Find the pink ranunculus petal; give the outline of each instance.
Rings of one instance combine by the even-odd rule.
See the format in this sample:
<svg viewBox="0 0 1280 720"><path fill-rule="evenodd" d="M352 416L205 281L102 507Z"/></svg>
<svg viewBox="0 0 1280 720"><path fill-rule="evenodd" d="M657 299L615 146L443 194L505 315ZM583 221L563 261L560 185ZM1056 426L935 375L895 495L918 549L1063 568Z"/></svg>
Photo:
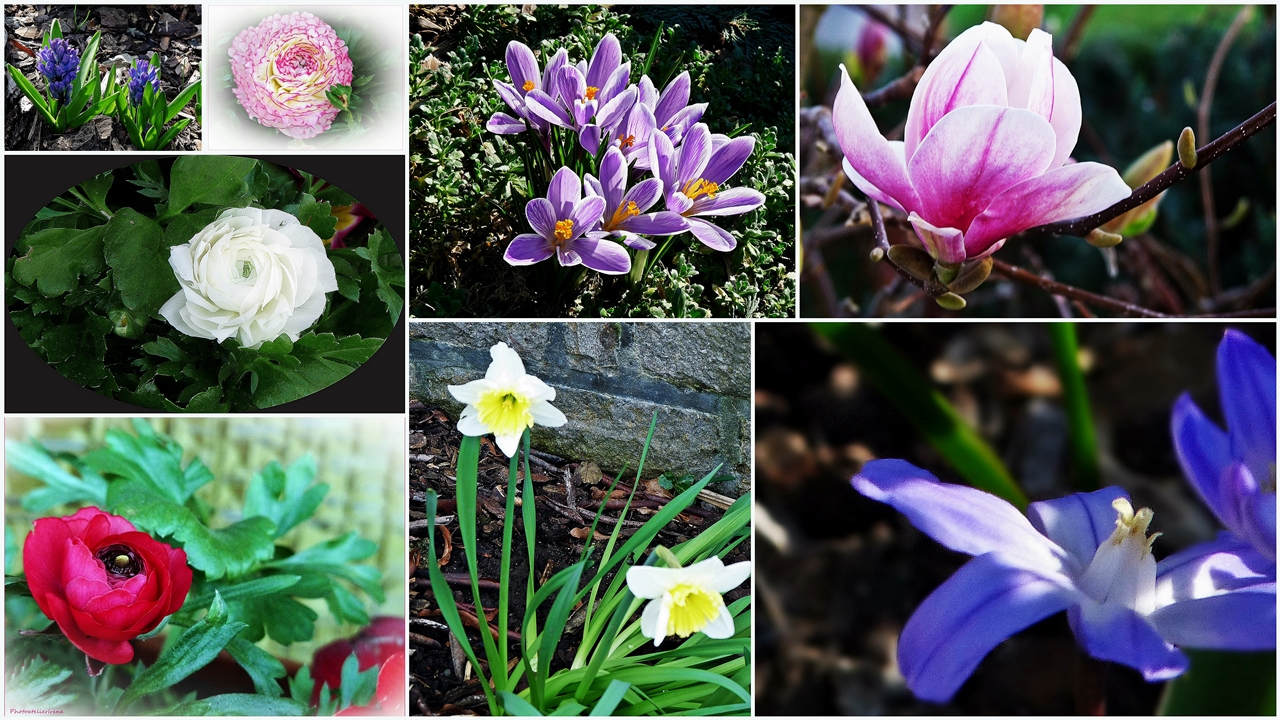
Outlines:
<svg viewBox="0 0 1280 720"><path fill-rule="evenodd" d="M995 198L970 226L964 239L969 257L980 256L994 243L1024 230L1044 224L1090 215L1125 199L1132 193L1113 167L1089 162L1065 165L1011 187Z"/></svg>
<svg viewBox="0 0 1280 720"><path fill-rule="evenodd" d="M1044 118L1027 110L989 105L959 107L939 120L908 162L909 177L919 193L921 216L935 226L956 228L964 232L975 217L982 213L994 198L1007 189L1039 175L1048 169L1053 157L1056 141L1052 128Z"/></svg>
<svg viewBox="0 0 1280 720"><path fill-rule="evenodd" d="M886 198L892 198L895 206L907 211L915 210L919 204L917 192L908 177L903 153L894 148L881 134L863 100L842 65L841 70L841 86L832 109L832 120L839 144L845 157L858 174L857 178L851 177L856 183L859 177Z"/></svg>

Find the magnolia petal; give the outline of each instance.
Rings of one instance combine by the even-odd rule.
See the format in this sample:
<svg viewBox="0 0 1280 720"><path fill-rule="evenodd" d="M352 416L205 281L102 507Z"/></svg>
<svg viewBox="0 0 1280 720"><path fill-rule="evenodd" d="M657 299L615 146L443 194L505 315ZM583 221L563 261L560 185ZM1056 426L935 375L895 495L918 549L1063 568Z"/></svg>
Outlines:
<svg viewBox="0 0 1280 720"><path fill-rule="evenodd" d="M1230 528L1234 527L1234 509L1223 504L1219 486L1223 472L1232 462L1229 440L1227 434L1205 416L1185 392L1175 403L1171 420L1173 440L1179 462L1186 477L1205 503L1224 525Z"/></svg>
<svg viewBox="0 0 1280 720"><path fill-rule="evenodd" d="M536 233L544 238L550 238L554 237L555 228L558 218L555 210L550 201L544 198L535 198L526 203L526 218Z"/></svg>
<svg viewBox="0 0 1280 720"><path fill-rule="evenodd" d="M904 132L907 158L912 158L917 149L932 130L946 115L962 107L975 106L1005 107L1010 104L1001 61L991 43L1012 42L1011 35L1002 27L988 22L964 32L943 49L925 71L912 96Z"/></svg>
<svg viewBox="0 0 1280 720"><path fill-rule="evenodd" d="M1013 75L1009 80L1009 106L1029 109L1049 121L1057 138L1055 156L1051 167L1058 167L1067 161L1077 141L1082 119L1081 106L1078 87L1072 75L1060 61L1053 57L1051 36L1038 29L1034 29L1026 42Z"/></svg>
<svg viewBox="0 0 1280 720"><path fill-rule="evenodd" d="M735 632L735 628L733 619L729 612L727 607L722 605L717 614L708 624L701 629L701 632L708 637L714 639L726 639L732 637Z"/></svg>
<svg viewBox="0 0 1280 720"><path fill-rule="evenodd" d="M737 242L733 235L713 224L696 218L686 218L688 228L700 242L714 250L725 252L733 250L736 246Z"/></svg>
<svg viewBox="0 0 1280 720"><path fill-rule="evenodd" d="M1046 117L1054 128L1057 139L1057 149L1052 167L1059 167L1067 163L1077 142L1082 123L1082 107L1077 83L1071 73L1061 61L1054 57L1053 62L1054 95L1052 113Z"/></svg>
<svg viewBox="0 0 1280 720"><path fill-rule="evenodd" d="M832 121L839 145L849 167L856 171L857 176L850 175L859 188L873 197L905 211L915 210L919 204L917 192L909 179L902 149L896 148L882 136L860 94L849 79L847 72L841 65L841 85L832 110ZM872 195L864 185L857 183L860 179L879 194Z"/></svg>
<svg viewBox="0 0 1280 720"><path fill-rule="evenodd" d="M520 92L525 92L523 88L526 82L533 82L536 89L541 83L541 77L535 57L529 47L518 41L510 41L506 49L505 59L513 85Z"/></svg>
<svg viewBox="0 0 1280 720"><path fill-rule="evenodd" d="M1085 650L1094 658L1120 663L1140 671L1148 682L1167 680L1182 674L1189 666L1188 657L1160 636L1147 619L1127 607L1112 603L1101 604L1086 600L1081 604L1070 609L1068 616L1077 638Z"/></svg>
<svg viewBox="0 0 1280 720"><path fill-rule="evenodd" d="M1019 565L1048 573L1060 571L1064 551L1034 529L1026 517L1006 501L986 492L970 487L941 482L930 473L903 460L885 459L866 462L852 481L854 488L871 499L891 505L901 513L916 527L941 544L953 550L976 556L994 552Z"/></svg>
<svg viewBox="0 0 1280 720"><path fill-rule="evenodd" d="M938 228L923 219L917 213L913 212L907 216L917 235L924 244L929 255L939 262L949 265L958 265L966 259L963 233L955 228Z"/></svg>
<svg viewBox="0 0 1280 720"><path fill-rule="evenodd" d="M1118 498L1129 498L1124 490L1115 486L1088 493L1076 493L1059 498L1031 503L1027 511L1028 519L1034 528L1065 550L1080 564L1080 571L1089 566L1100 544L1109 538L1114 529L1118 513L1111 503Z"/></svg>
<svg viewBox="0 0 1280 720"><path fill-rule="evenodd" d="M522 266L535 264L551 257L554 251L553 247L546 238L536 234L520 234L513 239L504 253L504 260L514 266Z"/></svg>
<svg viewBox="0 0 1280 720"><path fill-rule="evenodd" d="M714 198L704 196L695 201L690 214L704 216L726 216L743 214L761 206L765 201L765 196L758 191L748 188L732 188L718 192Z"/></svg>
<svg viewBox="0 0 1280 720"><path fill-rule="evenodd" d="M623 274L629 272L631 268L631 260L630 255L622 245L613 241L590 237L583 237L576 241L573 248L581 257L582 264L591 269L604 274Z"/></svg>
<svg viewBox="0 0 1280 720"><path fill-rule="evenodd" d="M865 179L853 167L845 157L842 161L842 166L846 174L858 189L868 197L904 213L907 212L898 202ZM901 152L903 143L899 142L889 144L897 146L895 151Z"/></svg>
<svg viewBox="0 0 1280 720"><path fill-rule="evenodd" d="M718 148L713 152L705 167L698 176L710 183L723 184L741 168L754 150L755 138L751 136L746 136L731 140Z"/></svg>
<svg viewBox="0 0 1280 720"><path fill-rule="evenodd" d="M1274 474L1277 458L1276 435L1276 361L1265 348L1237 330L1228 330L1217 349L1217 372L1219 391L1226 420L1232 455L1244 461L1255 478L1262 479Z"/></svg>
<svg viewBox="0 0 1280 720"><path fill-rule="evenodd" d="M517 134L523 132L528 129L524 121L520 119L501 112L495 112L486 123L486 129L490 132L497 134Z"/></svg>
<svg viewBox="0 0 1280 720"><path fill-rule="evenodd" d="M972 223L966 233L966 248L970 258L982 254L993 244L1024 230L1043 224L1089 215L1102 210L1128 197L1132 192L1113 168L1095 162L1068 164L1011 187L994 199Z"/></svg>
<svg viewBox="0 0 1280 720"><path fill-rule="evenodd" d="M898 646L899 665L909 687L921 700L944 702L950 699L988 653L1007 637L1070 606L1073 602L1072 593L1057 582L1030 571L1005 564L1002 557L993 553L978 557L963 566L920 604L903 629Z"/></svg>
<svg viewBox="0 0 1280 720"><path fill-rule="evenodd" d="M941 117L913 154L908 143L908 176L919 194L921 216L936 226L956 228L967 234L970 225L1002 192L1041 175L1051 164L1055 146L1055 136L1048 122L1033 112L1015 108L979 105L958 108Z"/></svg>

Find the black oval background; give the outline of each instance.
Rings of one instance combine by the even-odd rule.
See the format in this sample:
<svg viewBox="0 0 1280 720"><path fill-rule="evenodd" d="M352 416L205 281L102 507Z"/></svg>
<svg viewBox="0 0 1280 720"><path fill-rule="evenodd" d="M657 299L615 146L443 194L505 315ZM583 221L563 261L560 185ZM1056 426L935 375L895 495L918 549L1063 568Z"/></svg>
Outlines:
<svg viewBox="0 0 1280 720"><path fill-rule="evenodd" d="M70 381L37 356L20 336L6 309L4 413L31 413L159 415L167 413L115 400ZM293 414L300 413L404 413L407 403L406 314L403 310L399 321L376 353L349 375L326 388L292 402L252 412ZM69 188L100 173L144 161L178 155L129 155L6 155L5 160L5 259L10 255L19 233L38 211ZM368 207L390 233L407 268L405 214L407 159L400 155L340 156L244 156L306 171L338 187Z"/></svg>

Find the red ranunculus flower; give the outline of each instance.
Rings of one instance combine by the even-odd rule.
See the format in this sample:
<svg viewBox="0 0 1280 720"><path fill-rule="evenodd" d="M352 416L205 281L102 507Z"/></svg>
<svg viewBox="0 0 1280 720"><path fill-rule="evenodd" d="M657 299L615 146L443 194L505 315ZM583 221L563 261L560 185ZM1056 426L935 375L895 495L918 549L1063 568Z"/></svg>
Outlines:
<svg viewBox="0 0 1280 720"><path fill-rule="evenodd" d="M385 670L388 663L398 652L401 657L400 672L403 676L406 626L404 618L391 616L380 616L375 618L353 638L333 641L315 652L311 666L311 674L315 684L311 702L318 705L321 687L327 684L331 691L331 697L335 697L341 682L341 668L346 659L354 652L357 657L359 670L363 671L375 666ZM375 700L386 710L388 701L383 699L384 684L381 671ZM403 705L403 691L397 699Z"/></svg>
<svg viewBox="0 0 1280 720"><path fill-rule="evenodd" d="M90 506L64 518L45 518L37 520L23 547L23 563L29 588L40 609L55 622L70 641L92 659L111 664L130 663L134 657L131 639L154 629L162 619L178 610L186 599L193 577L184 551L166 545L139 531L127 520Z"/></svg>

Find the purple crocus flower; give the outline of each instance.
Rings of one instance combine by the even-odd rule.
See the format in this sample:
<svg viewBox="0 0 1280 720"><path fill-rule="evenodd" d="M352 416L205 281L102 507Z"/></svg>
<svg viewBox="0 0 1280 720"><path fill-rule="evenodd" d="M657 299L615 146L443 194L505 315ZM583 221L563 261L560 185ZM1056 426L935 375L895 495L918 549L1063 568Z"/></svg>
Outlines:
<svg viewBox="0 0 1280 720"><path fill-rule="evenodd" d="M656 129L666 134L673 146L679 146L688 128L700 120L706 109L707 103L688 105L690 93L690 77L687 70L671 80L660 94L646 74L637 85L637 99L628 116L625 126L619 130L616 141L630 163L640 170L650 169L647 149L649 136Z"/></svg>
<svg viewBox="0 0 1280 720"><path fill-rule="evenodd" d="M712 136L705 124L697 123L688 131L678 152L665 133L656 132L651 135L649 145L650 171L662 181L667 209L685 218L688 228L698 240L714 250L729 251L736 247L736 240L731 234L699 216L718 216L744 214L762 205L765 199L762 193L748 188L720 189L722 185L740 169L753 150L755 139L749 136L732 139Z"/></svg>
<svg viewBox="0 0 1280 720"><path fill-rule="evenodd" d="M41 48L37 53L37 69L47 81L49 96L64 104L69 101L72 87L78 73L79 59L78 50L61 38L53 38L47 47Z"/></svg>
<svg viewBox="0 0 1280 720"><path fill-rule="evenodd" d="M941 703L951 698L987 653L1012 634L1065 609L1080 647L1093 657L1134 667L1149 681L1167 680L1187 670L1188 658L1168 640L1190 631L1237 637L1245 630L1258 632L1255 618L1209 606L1184 606L1181 601L1201 596L1205 589L1187 581L1168 560L1158 565L1149 551L1158 534L1146 535L1153 513L1146 507L1135 512L1124 490L1114 487L1031 504L1025 517L1005 500L973 488L939 482L935 476L900 459L868 461L852 481L856 490L873 499L890 504L926 534L948 548L976 556L921 603L902 631L898 651L900 667L910 689L922 699ZM1223 561L1214 571L1244 583L1256 574L1252 569Z"/></svg>
<svg viewBox="0 0 1280 720"><path fill-rule="evenodd" d="M630 86L630 62L623 63L619 41L611 33L604 36L594 50L590 63L580 62L576 66L567 64L560 68L553 79L553 88L532 88L525 99L529 111L548 123L577 132L581 146L592 154L596 153L605 137L624 121L636 98L636 89Z"/></svg>
<svg viewBox="0 0 1280 720"><path fill-rule="evenodd" d="M628 167L623 152L617 147L609 147L601 160L598 179L589 174L584 178L587 191L591 196L600 196L606 200L600 223L590 235L597 238L619 237L626 246L646 251L656 246L639 235L672 235L687 231L687 222L676 213L665 211L645 214L662 196L662 181L656 178L648 178L627 189Z"/></svg>
<svg viewBox="0 0 1280 720"><path fill-rule="evenodd" d="M517 134L531 127L545 136L548 129L546 121L529 111L525 99L530 91L551 86L553 78L567 62L567 51L562 48L554 55L544 71L540 74L536 58L527 46L517 41L510 41L506 51L506 62L512 82L508 83L495 80L493 85L501 97L516 116L501 112L493 113L485 128L496 134Z"/></svg>
<svg viewBox="0 0 1280 720"><path fill-rule="evenodd" d="M549 186L547 198L535 198L526 205L526 216L535 233L517 235L507 248L503 258L509 263L518 266L535 264L556 255L562 266L582 265L605 274L624 274L630 270L630 255L621 245L606 239L584 235L600 221L607 201L601 196L582 197L582 186L577 174L563 166L554 176Z"/></svg>
<svg viewBox="0 0 1280 720"><path fill-rule="evenodd" d="M127 70L129 79L128 85L130 102L136 107L141 104L144 93L145 86L150 83L154 93L159 94L160 90L160 84L158 74L158 67L151 66L148 60L141 60L133 67Z"/></svg>
<svg viewBox="0 0 1280 720"><path fill-rule="evenodd" d="M1217 351L1217 375L1227 433L1205 417L1186 393L1175 404L1172 421L1173 437L1180 463L1197 492L1227 529L1216 540L1197 545L1164 560L1171 570L1162 575L1162 592L1175 593L1188 586L1197 588L1196 596L1180 598L1180 613L1200 613L1200 607L1253 619L1249 628L1184 627L1181 634L1165 637L1188 646L1216 649L1271 649L1275 648L1276 512L1276 362L1267 350L1239 331L1228 330Z"/></svg>

